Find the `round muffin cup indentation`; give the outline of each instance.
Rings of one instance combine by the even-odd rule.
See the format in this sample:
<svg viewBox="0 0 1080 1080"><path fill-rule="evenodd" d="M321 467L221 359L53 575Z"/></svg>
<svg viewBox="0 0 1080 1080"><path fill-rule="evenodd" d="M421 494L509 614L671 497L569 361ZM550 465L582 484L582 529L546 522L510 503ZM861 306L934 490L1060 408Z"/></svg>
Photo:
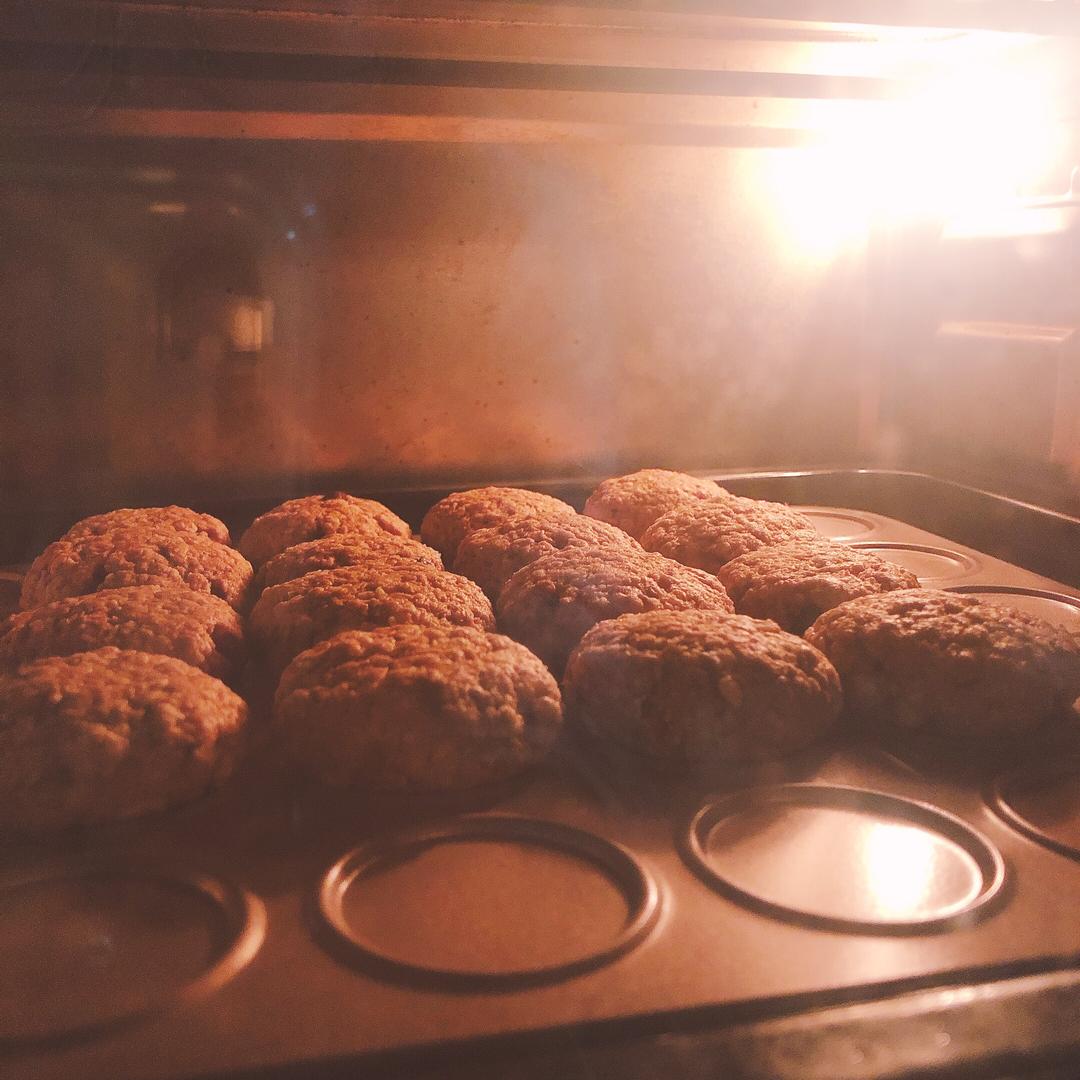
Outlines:
<svg viewBox="0 0 1080 1080"><path fill-rule="evenodd" d="M1049 849L1074 860L1080 861L1080 761L1072 760L1049 766L1031 766L1000 776L993 781L987 794L987 801L991 809L1013 829Z"/></svg>
<svg viewBox="0 0 1080 1080"><path fill-rule="evenodd" d="M563 980L611 963L641 943L655 927L662 906L658 886L648 871L626 848L579 829L554 822L508 815L466 815L439 825L424 826L360 846L339 859L324 876L317 895L319 913L329 932L327 944L347 960L378 975L445 989L506 991ZM516 907L512 920L490 896L469 895L469 883L460 891L449 886L442 868L421 877L411 906L427 904L422 891L428 884L444 889L429 896L432 911L438 905L440 923L451 924L460 917L453 910L467 911L469 920L491 903L491 927L516 927L537 938L529 947L531 959L500 954L496 965L488 954L507 946L480 940L475 927L460 927L462 938L450 943L458 953L472 942L490 966L440 963L437 956L409 957L378 938L379 932L395 933L380 916L380 926L365 926L350 914L352 890L374 883L381 874L399 872L414 861L457 845L469 876L484 876L484 889L500 887L499 878L477 864L476 847L485 844L516 850L515 858L537 859L531 893L539 904L532 918ZM553 888L548 872L559 858L580 883L577 897L588 905L602 898L605 921L613 922L610 907L618 905L618 923L603 940L589 942L584 951L565 952L566 941L559 939L558 917L542 919L547 925L539 929L538 920L568 898L566 891ZM411 938L407 898L388 896L386 901L394 905L398 932L423 952L433 947L431 941L419 946ZM529 874L519 866L515 874L501 878L520 884ZM581 914L567 913L576 931L581 932ZM564 954L546 958L542 954L554 943Z"/></svg>
<svg viewBox="0 0 1080 1080"><path fill-rule="evenodd" d="M811 519L815 527L823 537L841 543L846 543L872 534L878 531L878 525L871 519L848 511L820 506L793 506L794 509Z"/></svg>
<svg viewBox="0 0 1080 1080"><path fill-rule="evenodd" d="M65 1042L89 1037L203 997L218 989L252 960L264 941L267 918L265 907L255 895L223 879L150 867L109 863L30 876L6 882L0 890L0 953L6 961L0 973L0 1046Z"/></svg>
<svg viewBox="0 0 1080 1080"><path fill-rule="evenodd" d="M935 582L966 577L978 569L979 564L969 556L957 551L925 545L896 542L870 542L855 542L847 546L861 550L869 551L914 573L922 583Z"/></svg>
<svg viewBox="0 0 1080 1080"><path fill-rule="evenodd" d="M1006 868L999 852L987 839L961 820L930 805L872 790L810 783L745 789L707 801L677 838L682 857L692 871L722 895L756 912L809 928L862 934L895 935L931 933L967 926L991 913L1003 892ZM716 832L726 827L730 834L728 867L716 853ZM799 858L785 859L780 853L784 839ZM841 840L853 844L846 853L837 851ZM814 855L826 856L821 845L828 844L826 867Z"/></svg>
<svg viewBox="0 0 1080 1080"><path fill-rule="evenodd" d="M974 595L991 603L1024 611L1074 632L1080 632L1080 599L1067 594L1018 586L972 584L948 587L945 591Z"/></svg>

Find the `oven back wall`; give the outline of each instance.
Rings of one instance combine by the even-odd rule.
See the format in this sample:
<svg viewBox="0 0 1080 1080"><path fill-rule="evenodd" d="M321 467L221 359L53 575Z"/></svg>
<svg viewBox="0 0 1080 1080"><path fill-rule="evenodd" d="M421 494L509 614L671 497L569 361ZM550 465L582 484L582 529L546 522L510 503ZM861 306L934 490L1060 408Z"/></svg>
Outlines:
<svg viewBox="0 0 1080 1080"><path fill-rule="evenodd" d="M602 472L649 462L684 467L842 463L857 455L858 394L869 356L863 339L865 270L859 259L814 262L792 244L763 194L764 178L789 165L796 182L798 151L568 145L541 146L82 140L54 135L5 145L0 193L0 377L3 381L0 490L8 505L98 506L183 482L229 482L237 492L263 493L334 474L361 486Z"/></svg>

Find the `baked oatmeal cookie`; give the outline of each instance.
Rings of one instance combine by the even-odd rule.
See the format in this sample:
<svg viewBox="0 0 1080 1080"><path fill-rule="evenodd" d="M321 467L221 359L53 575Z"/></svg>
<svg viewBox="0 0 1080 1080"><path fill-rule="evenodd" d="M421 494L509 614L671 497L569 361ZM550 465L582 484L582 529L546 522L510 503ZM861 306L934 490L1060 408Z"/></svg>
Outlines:
<svg viewBox="0 0 1080 1080"><path fill-rule="evenodd" d="M620 528L576 514L559 518L529 517L498 526L475 530L467 534L458 547L454 571L475 581L493 601L497 599L502 587L518 569L546 555L571 548L608 548L641 553L641 547Z"/></svg>
<svg viewBox="0 0 1080 1080"><path fill-rule="evenodd" d="M468 626L491 631L496 625L491 605L478 586L468 579L406 560L383 560L379 564L315 572L267 589L256 604L248 621L251 636L272 673L281 671L293 657L313 645L346 630L366 630L403 623Z"/></svg>
<svg viewBox="0 0 1080 1080"><path fill-rule="evenodd" d="M338 492L325 495L313 495L289 500L257 517L244 532L237 546L256 568L286 549L300 543L344 533L385 533L405 537L412 536L408 524L382 504L376 501Z"/></svg>
<svg viewBox="0 0 1080 1080"><path fill-rule="evenodd" d="M1043 729L1076 728L1080 721L1071 706L1080 694L1080 638L1029 613L988 603L973 596L918 588L858 598L825 612L806 632L805 638L828 656L842 679L848 716L866 727L976 742L983 740L1019 738Z"/></svg>
<svg viewBox="0 0 1080 1080"><path fill-rule="evenodd" d="M557 517L578 516L572 506L552 496L522 488L488 486L453 493L436 503L426 514L421 525L421 536L424 542L438 550L449 568L453 570L458 547L468 532L478 529L499 526L523 517Z"/></svg>
<svg viewBox="0 0 1080 1080"><path fill-rule="evenodd" d="M508 638L471 627L398 625L375 630L343 632L299 655L285 671L275 698L274 725L290 757L320 782L397 791L441 791L466 788L506 779L543 758L557 737L562 719L559 688L550 674L533 654Z"/></svg>
<svg viewBox="0 0 1080 1080"><path fill-rule="evenodd" d="M821 537L808 517L783 504L731 496L727 498L683 504L659 517L644 533L640 542L645 549L658 552L681 563L715 573L729 561L756 549L798 539L813 539Z"/></svg>
<svg viewBox="0 0 1080 1080"><path fill-rule="evenodd" d="M913 573L872 553L822 540L798 540L757 549L730 561L720 568L717 575L728 591L738 612L761 619L771 619L790 632L801 634L825 611L856 597L919 587L919 580Z"/></svg>
<svg viewBox="0 0 1080 1080"><path fill-rule="evenodd" d="M585 503L584 514L616 526L638 540L657 518L679 505L728 496L731 494L712 480L698 478L684 473L661 469L644 469L627 475L611 478L600 483Z"/></svg>
<svg viewBox="0 0 1080 1080"><path fill-rule="evenodd" d="M800 751L834 727L842 704L839 677L825 656L801 638L781 630L774 622L718 612L686 611L650 611L607 620L590 629L569 658L564 683L567 715L596 735L643 755L658 765L693 771L719 764L764 760Z"/></svg>
<svg viewBox="0 0 1080 1080"><path fill-rule="evenodd" d="M175 585L219 597L240 611L247 605L252 579L252 567L238 551L200 534L162 532L154 535L137 528L123 528L104 533L53 542L32 564L22 582L20 605L23 611L64 597L89 594L103 590L143 584Z"/></svg>
<svg viewBox="0 0 1080 1080"><path fill-rule="evenodd" d="M517 571L502 589L497 606L500 628L535 652L557 676L562 673L567 657L583 636L596 623L623 614L654 610L704 610L731 613L734 607L723 586L714 576L651 553L604 549L572 548L543 557Z"/></svg>
<svg viewBox="0 0 1080 1080"><path fill-rule="evenodd" d="M255 594L260 594L265 588L292 580L314 571L366 565L387 556L401 557L442 570L443 564L438 552L416 540L379 531L359 534L340 534L295 545L286 549L263 564L255 578Z"/></svg>
<svg viewBox="0 0 1080 1080"><path fill-rule="evenodd" d="M220 681L174 658L107 647L69 656L38 659L0 676L0 830L7 832L37 831L98 823L141 815L193 799L231 774L241 753L247 714L245 703Z"/></svg>
<svg viewBox="0 0 1080 1080"><path fill-rule="evenodd" d="M0 623L0 666L11 666L48 656L64 656L107 646L174 657L227 682L237 674L244 657L244 632L241 617L225 601L211 595L176 586L144 585L109 589L96 593L57 600L12 616L6 624Z"/></svg>

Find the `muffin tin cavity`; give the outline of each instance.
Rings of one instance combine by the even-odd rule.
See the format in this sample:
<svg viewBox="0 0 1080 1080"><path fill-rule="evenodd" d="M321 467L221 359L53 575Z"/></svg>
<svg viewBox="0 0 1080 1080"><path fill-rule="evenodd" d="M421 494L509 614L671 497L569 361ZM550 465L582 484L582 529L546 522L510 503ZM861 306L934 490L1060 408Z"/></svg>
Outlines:
<svg viewBox="0 0 1080 1080"><path fill-rule="evenodd" d="M1037 589L1000 585L966 585L953 587L949 591L973 595L987 602L1024 611L1074 632L1080 632L1080 600L1066 594Z"/></svg>
<svg viewBox="0 0 1080 1080"><path fill-rule="evenodd" d="M968 555L953 550L918 544L891 542L859 542L850 545L854 548L867 551L907 569L916 575L921 583L937 585L943 581L966 577L978 569L978 563Z"/></svg>
<svg viewBox="0 0 1080 1080"><path fill-rule="evenodd" d="M175 876L136 868L88 867L83 870L6 882L0 892L0 1042L32 1042L87 1034L211 992L247 964L260 947L265 933L266 911L256 898L229 884L202 876Z"/></svg>
<svg viewBox="0 0 1080 1080"><path fill-rule="evenodd" d="M817 531L827 538L839 542L846 542L863 538L878 531L878 525L872 519L850 511L835 509L828 507L798 506L794 508L810 519Z"/></svg>
<svg viewBox="0 0 1080 1080"><path fill-rule="evenodd" d="M1005 881L1004 861L990 842L960 820L929 805L871 790L808 783L746 789L709 802L696 813L681 839L682 855L692 870L717 891L752 910L804 926L855 933L898 934L941 931L970 923L990 910Z"/></svg>
<svg viewBox="0 0 1080 1080"><path fill-rule="evenodd" d="M355 849L339 860L323 878L318 897L319 910L330 932L330 944L340 947L347 958L378 973L460 989L510 988L564 979L609 963L639 944L653 928L660 910L660 893L652 877L628 850L579 829L546 821L518 817L476 815L402 833Z"/></svg>
<svg viewBox="0 0 1080 1080"><path fill-rule="evenodd" d="M1054 767L1027 768L999 778L992 785L988 800L992 808L1005 822L1024 835L1050 849L1080 862L1080 761L1073 760Z"/></svg>

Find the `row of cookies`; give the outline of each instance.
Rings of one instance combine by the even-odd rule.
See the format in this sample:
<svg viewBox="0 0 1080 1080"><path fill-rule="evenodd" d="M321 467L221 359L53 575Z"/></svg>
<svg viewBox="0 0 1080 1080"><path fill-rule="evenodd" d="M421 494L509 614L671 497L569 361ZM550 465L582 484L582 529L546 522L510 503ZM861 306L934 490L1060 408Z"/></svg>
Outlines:
<svg viewBox="0 0 1080 1080"><path fill-rule="evenodd" d="M530 647L562 680L569 720L614 744L637 751L655 764L686 771L792 753L819 739L837 723L841 705L840 682L831 664L816 648L772 623L734 614L733 602L710 561L687 558L693 539L682 545L650 542L673 521L672 535L691 536L687 521L712 520L730 558L796 537L821 539L806 518L781 505L737 498L711 481L662 470L647 470L603 482L586 502L584 516L564 504L529 501L524 512L515 506L523 496L493 488L457 493L432 508L421 527L426 540L440 544L455 570L476 580L494 600L500 629Z"/></svg>
<svg viewBox="0 0 1080 1080"><path fill-rule="evenodd" d="M383 787L446 787L495 778L536 759L554 738L555 723L538 723L535 711L520 706L544 698L557 716L557 693L550 673L541 678L504 637L503 679L488 678L481 691L466 678L469 664L445 664L490 618L468 577L495 603L498 626L561 676L573 653L565 684L568 707L595 731L609 718L606 739L637 745L658 760L677 758L695 765L769 757L801 748L833 727L840 709L839 681L828 660L807 642L769 623L734 615L731 601L717 576L649 551L614 523L598 521L547 495L511 488L489 487L454 493L431 508L421 526L421 537L439 552L456 575L386 563L364 570L316 572L266 590L253 610L252 630L273 670L284 668L275 703L276 726L291 743L292 757L323 780ZM684 664L672 687L655 686L670 714L669 732L648 743L654 693L638 694L650 662L660 674L677 671L681 659L705 658L697 674ZM523 699L520 675L526 670L546 691ZM658 474L659 481L692 486L705 484L677 474ZM399 625L374 630L375 621L428 623L423 629ZM475 626L448 631L433 625L457 620ZM669 643L650 654L640 635ZM609 643L604 634L638 634ZM709 498L730 496L711 484Z"/></svg>
<svg viewBox="0 0 1080 1080"><path fill-rule="evenodd" d="M249 555L258 558L299 539L322 535L324 524L369 536L384 535L408 544L408 527L378 503L348 498L296 500L265 516L241 538L242 552L233 547L228 528L217 518L177 506L118 510L80 520L36 558L22 581L19 611L0 625L0 826L5 831L33 831L135 816L191 799L231 775L244 752L249 709L236 691L247 656L243 616L256 586Z"/></svg>
<svg viewBox="0 0 1080 1080"><path fill-rule="evenodd" d="M22 583L20 610L0 625L0 826L5 831L35 831L141 815L191 799L231 775L244 752L248 707L233 688L245 660L243 609L251 585L252 567L231 545L228 529L218 519L181 507L118 510L79 521L35 560Z"/></svg>
<svg viewBox="0 0 1080 1080"><path fill-rule="evenodd" d="M588 500L585 513L620 525L640 538L642 546L717 575L740 614L770 621L804 638L831 661L841 678L846 718L861 731L927 735L977 748L988 742L1023 740L1037 733L1080 737L1077 699L1080 694L1080 643L1076 636L1033 615L993 605L972 596L922 588L913 574L873 554L836 544L816 534L811 521L788 506L736 497L709 482L654 469L603 482ZM623 642L623 653L633 653L637 644L628 630ZM609 669L604 684L616 681Z"/></svg>
<svg viewBox="0 0 1080 1080"><path fill-rule="evenodd" d="M654 469L603 483L586 503L586 515L547 495L507 487L458 492L432 507L420 529L424 544L410 538L408 525L380 504L340 494L293 500L254 521L239 543L255 565L251 627L262 661L278 677L274 731L295 760L321 781L403 789L465 787L510 775L544 756L558 735L563 711L553 673L563 675L567 712L589 730L680 768L773 756L800 748L830 730L840 713L842 679L850 710L917 726L929 717L946 733L1033 730L1080 690L1075 643L1064 634L960 596L916 590L898 567L826 542L790 507L737 498L708 482ZM184 519L184 532L227 544L227 535L188 510L118 512ZM0 659L9 636L63 639L60 629L27 631L33 619L49 624L46 604L0 635ZM978 627L986 648L970 650L974 666L957 672L953 643ZM121 527L100 518L81 523L64 540L69 546ZM97 586L113 595L166 586L130 586L102 577ZM979 696L955 691L973 672L991 688ZM835 608L834 620L796 637L823 612ZM130 634L107 643L148 649ZM64 649L92 639L69 631ZM496 633L493 596L500 627L528 649ZM105 604L99 595L60 604ZM725 582L745 615L734 615ZM891 683L891 653L902 659ZM748 616L772 615L780 626Z"/></svg>
<svg viewBox="0 0 1080 1080"><path fill-rule="evenodd" d="M310 777L323 783L389 790L441 790L467 788L507 778L544 757L562 729L562 708L558 685L542 663L520 644L496 633L492 604L473 581L444 569L441 552L411 537L408 527L378 504L344 495L295 500L255 520L240 542L259 567L256 576L257 598L249 618L254 651L265 677L276 684L272 728L280 749ZM356 521L369 511L381 535ZM297 509L302 509L303 527L297 527Z"/></svg>
<svg viewBox="0 0 1080 1080"><path fill-rule="evenodd" d="M557 684L539 661L518 644L496 635L490 604L474 583L443 571L439 553L411 538L407 524L380 504L345 494L294 499L255 519L234 551L221 521L178 507L118 511L80 522L36 559L24 581L22 611L0 627L0 782L0 825L5 830L35 830L135 816L191 798L233 771L240 749L247 712L243 702L214 677L236 679L245 654L242 617L220 595L242 610L263 590L276 595L302 577L310 591L311 643L333 634L335 605L344 611L342 626L390 627L372 651L396 668L383 674L368 724L350 723L337 748L331 730L299 728L299 758L324 779L332 779L335 759L349 760L351 745L384 786L458 787L509 774L543 755L560 729L562 714ZM289 634L303 640L303 621L288 604L273 604ZM457 698L432 705L431 691L443 670ZM290 746L289 710L282 708L275 728L282 748ZM219 566L242 567L223 590ZM271 650L261 650L258 659L277 674ZM313 694L304 692L305 709L319 711ZM425 721L432 725L422 740L416 736ZM395 765L395 747L409 759Z"/></svg>

